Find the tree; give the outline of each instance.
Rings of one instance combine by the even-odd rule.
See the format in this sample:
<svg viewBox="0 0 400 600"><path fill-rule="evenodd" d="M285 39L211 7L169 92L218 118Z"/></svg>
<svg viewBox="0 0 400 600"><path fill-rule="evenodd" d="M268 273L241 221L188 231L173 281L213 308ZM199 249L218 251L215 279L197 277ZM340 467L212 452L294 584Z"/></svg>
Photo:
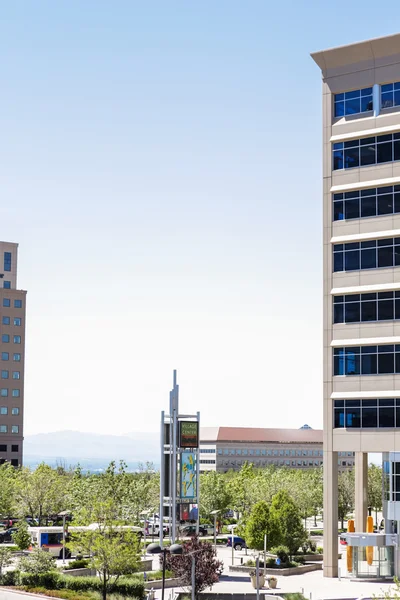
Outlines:
<svg viewBox="0 0 400 600"><path fill-rule="evenodd" d="M338 514L342 530L344 527L344 521L347 517L348 513L354 511L355 495L355 490L354 471L346 470L339 473L338 480ZM365 524L361 527L364 528Z"/></svg>
<svg viewBox="0 0 400 600"><path fill-rule="evenodd" d="M115 507L112 500L96 501L89 511L97 526L94 530L77 532L72 535L71 547L85 554L90 554L90 565L98 574L101 583L103 600L107 599L107 591L118 579L122 575L126 575L137 571L140 561L140 549L138 536L130 530L123 529L115 519Z"/></svg>
<svg viewBox="0 0 400 600"><path fill-rule="evenodd" d="M289 550L290 556L296 553L299 548L307 539L307 533L302 523L300 511L287 491L283 490L275 495L272 500L270 512L271 517L279 523L281 534L281 544L285 545Z"/></svg>
<svg viewBox="0 0 400 600"><path fill-rule="evenodd" d="M11 565L12 561L12 553L10 548L0 548L0 576L2 575L3 571L3 569Z"/></svg>
<svg viewBox="0 0 400 600"><path fill-rule="evenodd" d="M39 526L43 525L43 520L51 515L58 514L60 511L65 509L66 495L67 494L65 477L61 476L48 465L42 463L32 473L29 468L24 468L19 471L16 482L16 493L18 504L18 513L23 517L30 515L37 520Z"/></svg>
<svg viewBox="0 0 400 600"><path fill-rule="evenodd" d="M201 474L200 485L201 492L200 499L200 515L204 518L211 518L211 511L218 510L220 518L227 510L231 503L231 495L223 475L214 471L211 471Z"/></svg>
<svg viewBox="0 0 400 600"><path fill-rule="evenodd" d="M267 549L276 546L280 543L281 535L279 524L270 513L269 505L265 501L261 501L256 504L253 507L246 525L246 542L247 546L253 549L260 550L264 549L264 535L267 534Z"/></svg>
<svg viewBox="0 0 400 600"><path fill-rule="evenodd" d="M36 548L28 554L30 555L20 558L19 565L21 571L35 575L46 573L55 570L56 567L55 560L50 553L45 551L40 548Z"/></svg>
<svg viewBox="0 0 400 600"><path fill-rule="evenodd" d="M20 520L17 525L17 530L12 536L14 542L20 550L27 550L31 546L32 542L31 536L28 531L28 523L24 520Z"/></svg>
<svg viewBox="0 0 400 600"><path fill-rule="evenodd" d="M375 512L375 523L377 529L378 527L378 511L382 511L382 467L374 464L370 464L368 468L368 506L372 508Z"/></svg>
<svg viewBox="0 0 400 600"><path fill-rule="evenodd" d="M183 555L166 554L166 568L174 572L176 577L180 579L181 586L187 588L191 588L192 580L191 576L192 570L192 560L195 559L195 596L217 582L223 570L223 563L217 559L216 552L212 544L206 541L201 541L195 536L189 541L183 543Z"/></svg>
<svg viewBox="0 0 400 600"><path fill-rule="evenodd" d="M0 466L0 514L8 518L10 518L14 514L16 506L16 470L8 461Z"/></svg>

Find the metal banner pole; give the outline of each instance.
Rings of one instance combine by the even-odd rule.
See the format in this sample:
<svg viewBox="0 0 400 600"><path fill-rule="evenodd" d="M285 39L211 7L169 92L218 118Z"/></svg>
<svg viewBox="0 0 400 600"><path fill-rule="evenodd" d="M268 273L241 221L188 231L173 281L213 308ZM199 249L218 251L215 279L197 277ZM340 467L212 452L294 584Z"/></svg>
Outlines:
<svg viewBox="0 0 400 600"><path fill-rule="evenodd" d="M174 545L176 537L176 522L177 492L177 459L178 425L179 403L179 387L177 384L177 372L175 369L173 375L172 406L172 439L173 447L172 445L173 452L172 459L173 463L172 470L172 490L171 494L172 500L172 537L171 541Z"/></svg>
<svg viewBox="0 0 400 600"><path fill-rule="evenodd" d="M196 534L199 535L200 513L200 444L198 439L196 458L196 480L197 510ZM197 412L197 417L199 437L200 439L200 412Z"/></svg>
<svg viewBox="0 0 400 600"><path fill-rule="evenodd" d="M164 428L165 414L163 410L161 413L161 422L160 441L161 455L160 478L160 501L159 524L159 539L160 547L163 548L163 528L164 506L164 484L165 474L164 469L165 465L164 450ZM153 532L154 530L155 522L153 518Z"/></svg>

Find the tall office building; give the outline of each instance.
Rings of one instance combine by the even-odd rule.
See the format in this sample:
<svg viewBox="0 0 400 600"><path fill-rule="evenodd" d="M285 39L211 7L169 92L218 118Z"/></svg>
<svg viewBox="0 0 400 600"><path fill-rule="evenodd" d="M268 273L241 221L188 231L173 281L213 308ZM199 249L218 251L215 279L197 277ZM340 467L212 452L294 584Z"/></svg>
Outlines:
<svg viewBox="0 0 400 600"><path fill-rule="evenodd" d="M1 327L0 350L0 464L8 461L14 466L22 465L23 445L24 374L25 341L26 291L17 289L17 260L18 244L5 242L0 242L0 319Z"/></svg>
<svg viewBox="0 0 400 600"><path fill-rule="evenodd" d="M338 575L338 545L337 490L338 452L355 451L356 504L355 517L355 532L365 531L367 512L367 468L368 452L400 452L400 82L400 34L313 53L312 57L323 73L323 217L324 369L324 574L330 578Z"/></svg>

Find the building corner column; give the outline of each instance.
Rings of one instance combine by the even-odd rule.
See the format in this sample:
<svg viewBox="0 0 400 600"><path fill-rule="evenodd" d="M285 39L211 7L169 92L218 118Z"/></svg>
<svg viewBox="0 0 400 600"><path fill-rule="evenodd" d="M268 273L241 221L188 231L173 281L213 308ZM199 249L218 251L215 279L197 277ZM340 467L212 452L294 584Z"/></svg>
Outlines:
<svg viewBox="0 0 400 600"><path fill-rule="evenodd" d="M355 455L355 528L356 532L364 532L366 529L366 523L368 512L368 454L363 452L356 452Z"/></svg>
<svg viewBox="0 0 400 600"><path fill-rule="evenodd" d="M324 511L323 515L324 529L324 556L323 571L324 577L329 577L333 578L338 576L338 456L337 452L329 451L324 451L324 467L323 471L324 487Z"/></svg>

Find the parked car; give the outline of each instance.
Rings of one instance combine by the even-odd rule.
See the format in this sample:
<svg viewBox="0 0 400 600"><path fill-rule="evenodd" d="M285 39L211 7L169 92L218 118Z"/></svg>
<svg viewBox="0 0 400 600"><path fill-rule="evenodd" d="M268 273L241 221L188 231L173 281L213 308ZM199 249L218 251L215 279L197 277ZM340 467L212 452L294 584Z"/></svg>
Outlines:
<svg viewBox="0 0 400 600"><path fill-rule="evenodd" d="M8 543L13 541L12 536L12 534L16 532L17 530L15 527L14 528L10 528L3 531L0 531L0 543Z"/></svg>
<svg viewBox="0 0 400 600"><path fill-rule="evenodd" d="M199 527L201 527L207 531L206 535L214 535L214 525L208 524L203 524Z"/></svg>
<svg viewBox="0 0 400 600"><path fill-rule="evenodd" d="M234 550L235 550L239 551L247 547L244 539L238 536L233 536L233 544ZM232 537L231 535L228 539L227 545L228 547L232 547Z"/></svg>
<svg viewBox="0 0 400 600"><path fill-rule="evenodd" d="M180 532L183 537L187 536L187 537L196 535L196 526L192 525L188 525L183 527L180 529ZM203 536L207 535L207 530L203 526L199 526L199 536Z"/></svg>
<svg viewBox="0 0 400 600"><path fill-rule="evenodd" d="M346 534L341 534L340 537L340 545L347 546L347 541Z"/></svg>

